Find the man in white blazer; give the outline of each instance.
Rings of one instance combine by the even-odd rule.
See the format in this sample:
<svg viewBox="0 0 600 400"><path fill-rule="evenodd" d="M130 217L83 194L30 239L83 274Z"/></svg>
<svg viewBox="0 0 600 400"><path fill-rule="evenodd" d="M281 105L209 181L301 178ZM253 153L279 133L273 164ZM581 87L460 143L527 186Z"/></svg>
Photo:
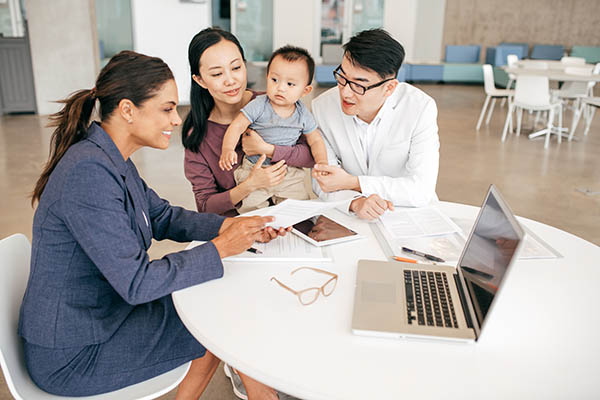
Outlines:
<svg viewBox="0 0 600 400"><path fill-rule="evenodd" d="M344 56L341 64L334 72L338 86L328 90L313 101L312 110L327 145L329 165L319 164L313 168L313 189L323 200L335 200L345 197L354 197L348 209L364 219L374 219L395 206L423 206L437 198L435 192L439 162L439 145L436 104L432 98L412 85L397 82L396 76L404 57L404 48L383 29L374 29L361 32L352 38L344 46Z"/></svg>

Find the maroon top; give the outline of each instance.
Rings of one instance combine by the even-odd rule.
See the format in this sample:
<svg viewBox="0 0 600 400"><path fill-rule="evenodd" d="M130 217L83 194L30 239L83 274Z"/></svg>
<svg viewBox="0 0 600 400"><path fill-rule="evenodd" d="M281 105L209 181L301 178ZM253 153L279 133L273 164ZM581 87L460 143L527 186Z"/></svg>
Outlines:
<svg viewBox="0 0 600 400"><path fill-rule="evenodd" d="M233 169L229 171L222 171L218 164L221 153L223 137L229 125L225 125L208 121L206 136L200 144L198 154L188 149L185 150L184 165L184 170L186 177L191 183L198 211L222 214L235 209L234 203L232 204L229 191L236 186L233 173ZM284 159L289 166L310 168L314 166L314 160L305 138L302 134L296 145L292 146L280 146L276 145L272 158L272 164ZM243 154L240 140L236 149L238 160L242 160ZM242 164L238 163L236 167Z"/></svg>

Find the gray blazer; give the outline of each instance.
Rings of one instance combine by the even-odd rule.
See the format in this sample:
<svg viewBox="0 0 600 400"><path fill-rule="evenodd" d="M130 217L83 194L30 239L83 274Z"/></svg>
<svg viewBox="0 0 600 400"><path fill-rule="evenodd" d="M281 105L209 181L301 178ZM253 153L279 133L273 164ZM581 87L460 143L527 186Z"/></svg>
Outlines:
<svg viewBox="0 0 600 400"><path fill-rule="evenodd" d="M131 160L125 161L109 135L97 124L93 122L88 131L88 137L70 148L53 171L42 195L34 217L31 265L31 272L20 313L19 334L30 343L45 347L60 348L102 343L109 339L137 304L147 303L181 289L223 276L223 269L220 257L214 245L210 242L192 249L170 254L159 260L150 261L147 252L153 238L158 240L169 239L180 242L195 240L210 240L217 235L225 217L212 214L201 214L171 205L146 186Z"/></svg>

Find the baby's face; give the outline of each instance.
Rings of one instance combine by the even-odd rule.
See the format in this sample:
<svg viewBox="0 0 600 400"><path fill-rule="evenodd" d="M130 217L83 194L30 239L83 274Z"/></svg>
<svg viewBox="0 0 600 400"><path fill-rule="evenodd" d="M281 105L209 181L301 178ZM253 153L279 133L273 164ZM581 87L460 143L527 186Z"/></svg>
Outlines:
<svg viewBox="0 0 600 400"><path fill-rule="evenodd" d="M267 95L271 102L280 106L287 106L292 105L311 90L311 86L307 83L308 79L308 69L306 63L302 60L298 60L292 62L285 60L282 56L277 56L272 60L267 77Z"/></svg>

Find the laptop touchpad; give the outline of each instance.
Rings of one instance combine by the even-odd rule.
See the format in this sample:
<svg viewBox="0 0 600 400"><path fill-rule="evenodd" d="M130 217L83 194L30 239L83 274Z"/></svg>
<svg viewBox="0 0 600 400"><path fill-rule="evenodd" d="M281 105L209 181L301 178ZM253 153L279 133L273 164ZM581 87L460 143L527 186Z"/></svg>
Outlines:
<svg viewBox="0 0 600 400"><path fill-rule="evenodd" d="M396 285L392 284L376 282L370 282L362 282L361 292L362 294L362 301L366 302L387 303L396 303Z"/></svg>

